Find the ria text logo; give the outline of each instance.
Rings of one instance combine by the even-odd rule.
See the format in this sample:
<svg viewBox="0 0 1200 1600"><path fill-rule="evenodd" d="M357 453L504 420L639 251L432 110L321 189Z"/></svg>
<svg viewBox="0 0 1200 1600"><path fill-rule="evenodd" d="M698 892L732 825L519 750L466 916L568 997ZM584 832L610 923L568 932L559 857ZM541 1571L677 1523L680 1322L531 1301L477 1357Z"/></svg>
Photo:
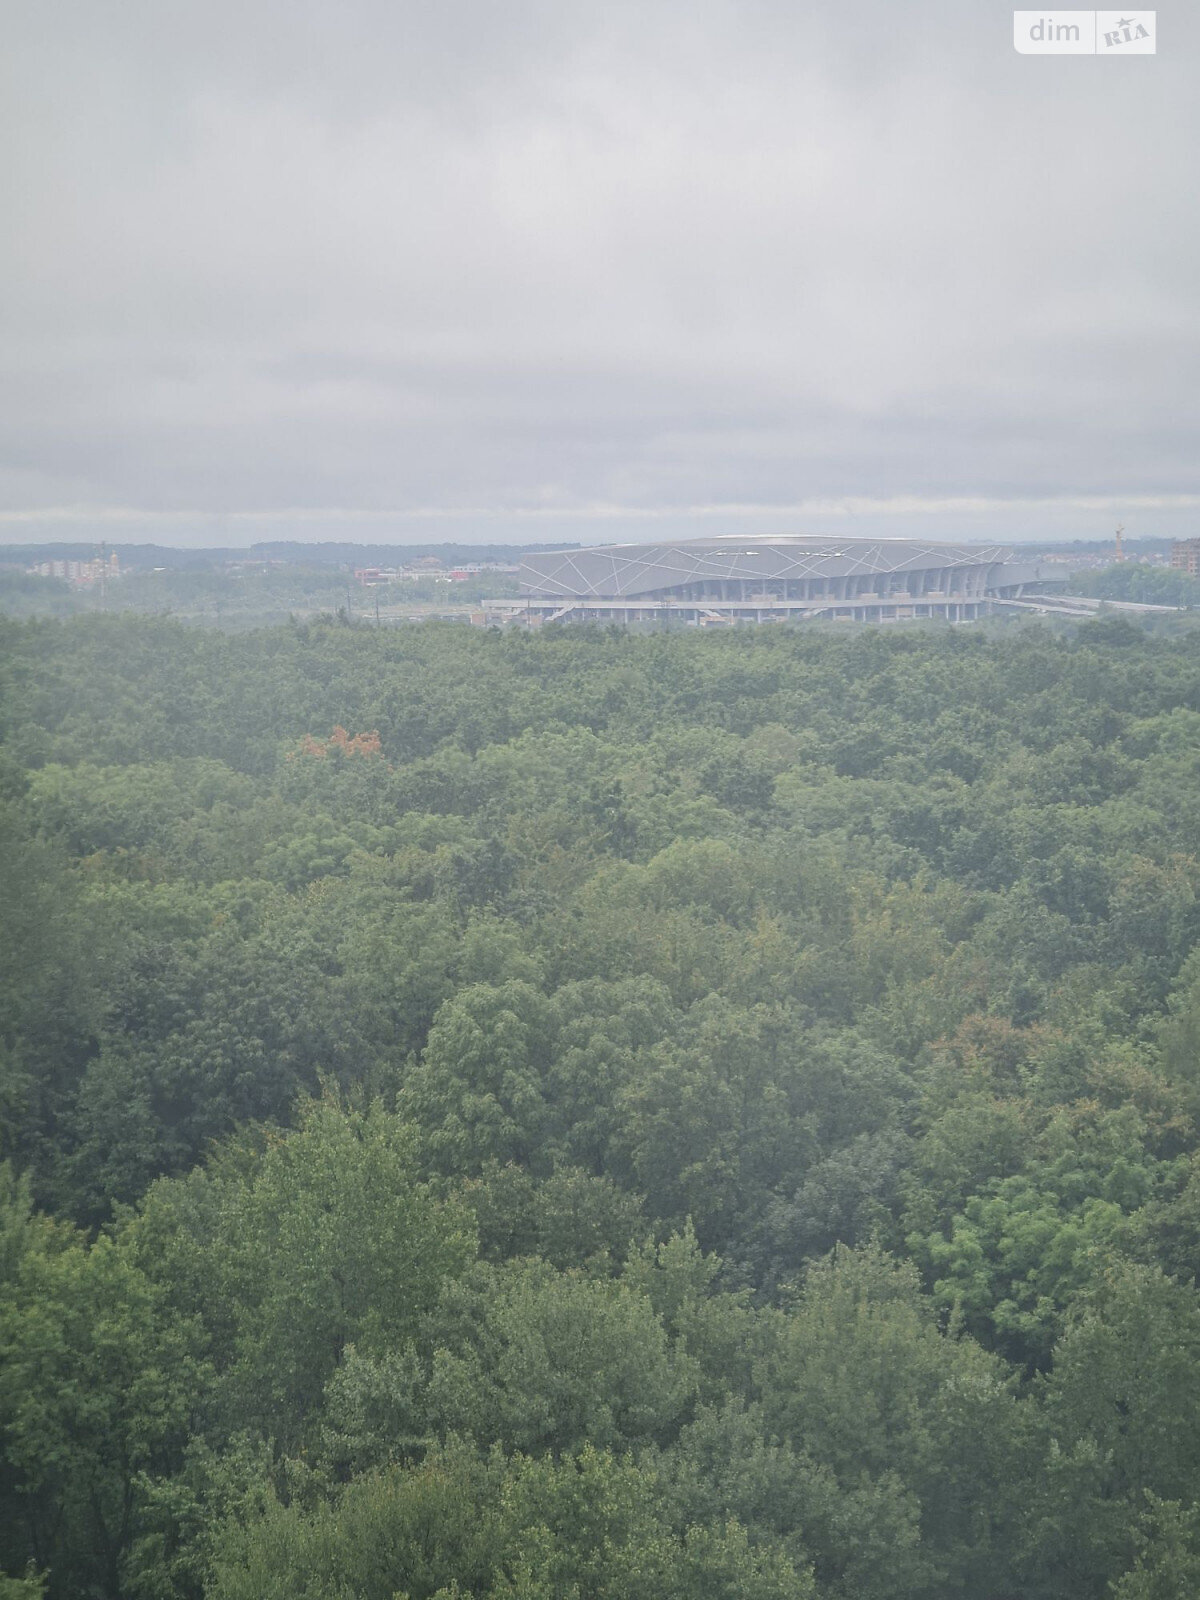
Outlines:
<svg viewBox="0 0 1200 1600"><path fill-rule="evenodd" d="M1151 55L1156 53L1156 11L1063 11L1052 13L1028 11L1014 11L1014 47L1023 54Z"/></svg>

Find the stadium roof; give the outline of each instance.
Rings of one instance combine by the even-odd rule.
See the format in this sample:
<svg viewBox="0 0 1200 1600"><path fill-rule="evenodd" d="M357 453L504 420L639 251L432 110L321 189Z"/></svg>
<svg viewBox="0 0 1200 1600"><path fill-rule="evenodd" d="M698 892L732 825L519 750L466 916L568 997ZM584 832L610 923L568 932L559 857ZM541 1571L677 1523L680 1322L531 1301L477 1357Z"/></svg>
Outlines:
<svg viewBox="0 0 1200 1600"><path fill-rule="evenodd" d="M651 544L624 544L524 555L520 571L522 586L531 594L572 596L629 597L704 580L773 579L846 576L968 566L989 566L1005 560L1011 553L1005 546L937 543L906 539L888 540L783 534L760 537L707 538Z"/></svg>

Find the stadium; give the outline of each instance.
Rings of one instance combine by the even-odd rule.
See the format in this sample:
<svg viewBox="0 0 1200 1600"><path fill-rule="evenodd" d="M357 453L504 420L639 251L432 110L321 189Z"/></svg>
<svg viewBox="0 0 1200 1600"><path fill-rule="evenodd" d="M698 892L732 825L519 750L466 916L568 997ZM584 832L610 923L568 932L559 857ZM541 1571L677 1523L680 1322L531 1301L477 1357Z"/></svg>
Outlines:
<svg viewBox="0 0 1200 1600"><path fill-rule="evenodd" d="M971 621L1000 605L1025 603L1024 596L1065 586L1062 571L1029 561L1015 562L1007 547L778 534L763 538L706 538L657 544L624 544L523 555L519 571L521 598L488 603L489 621L508 622L682 623L699 626L819 619L883 623L913 618Z"/></svg>

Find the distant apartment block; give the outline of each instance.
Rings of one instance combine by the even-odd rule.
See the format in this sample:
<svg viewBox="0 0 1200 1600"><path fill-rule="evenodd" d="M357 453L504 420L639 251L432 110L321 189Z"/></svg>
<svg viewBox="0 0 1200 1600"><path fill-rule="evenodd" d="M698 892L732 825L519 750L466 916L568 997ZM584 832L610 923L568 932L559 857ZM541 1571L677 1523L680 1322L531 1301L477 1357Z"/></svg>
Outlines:
<svg viewBox="0 0 1200 1600"><path fill-rule="evenodd" d="M98 582L103 578L112 580L121 576L118 555L114 552L106 559L99 557L91 560L57 559L38 563L29 570L35 575L63 579L76 586L85 586Z"/></svg>
<svg viewBox="0 0 1200 1600"><path fill-rule="evenodd" d="M1174 542L1171 552L1170 564L1173 569L1181 570L1194 577L1200 575L1200 537Z"/></svg>

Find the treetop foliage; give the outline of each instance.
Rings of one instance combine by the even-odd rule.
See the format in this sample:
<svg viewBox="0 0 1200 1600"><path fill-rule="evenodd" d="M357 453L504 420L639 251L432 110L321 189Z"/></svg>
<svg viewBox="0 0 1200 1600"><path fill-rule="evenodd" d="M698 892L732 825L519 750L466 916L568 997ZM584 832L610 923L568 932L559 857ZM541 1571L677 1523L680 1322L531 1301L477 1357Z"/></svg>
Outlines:
<svg viewBox="0 0 1200 1600"><path fill-rule="evenodd" d="M0 1596L121 1600L552 1600L960 1600L1153 1600L1192 1594L1200 1565L1200 637L1105 619L1076 628L653 632L362 629L334 619L218 633L147 615L0 621Z"/></svg>

